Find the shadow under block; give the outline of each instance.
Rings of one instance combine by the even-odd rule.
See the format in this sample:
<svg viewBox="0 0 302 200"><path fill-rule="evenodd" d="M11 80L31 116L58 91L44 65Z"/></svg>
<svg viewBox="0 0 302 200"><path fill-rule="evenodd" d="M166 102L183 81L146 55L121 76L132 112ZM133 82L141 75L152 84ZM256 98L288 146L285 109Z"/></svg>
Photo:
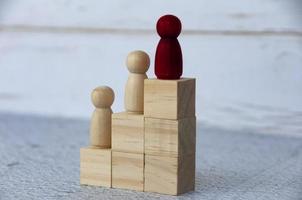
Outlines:
<svg viewBox="0 0 302 200"><path fill-rule="evenodd" d="M145 118L145 154L152 155L166 156L170 156L175 157L183 155L195 154L196 146L196 120L195 116L190 118L186 118L177 120L173 120L150 118Z"/></svg>
<svg viewBox="0 0 302 200"><path fill-rule="evenodd" d="M80 148L80 183L84 185L102 186L107 187L111 187L111 149L103 149L90 147Z"/></svg>
<svg viewBox="0 0 302 200"><path fill-rule="evenodd" d="M112 187L117 188L128 189L132 190L143 191L144 189L144 154L117 152L113 151L112 154Z"/></svg>
<svg viewBox="0 0 302 200"><path fill-rule="evenodd" d="M125 112L120 112L122 113L116 113L112 114L112 150L115 151L134 153L144 153L144 115L140 114L129 113Z"/></svg>
<svg viewBox="0 0 302 200"><path fill-rule="evenodd" d="M162 194L177 195L194 190L195 186L195 154L191 154L193 155L188 155L176 157L157 156L151 155L145 155L145 180L144 191L151 192L161 193Z"/></svg>
<svg viewBox="0 0 302 200"><path fill-rule="evenodd" d="M169 80L149 79L145 79L144 84L144 113L145 117L159 118L164 119L178 119L190 117L195 117L195 79L191 78L182 78L177 80Z"/></svg>

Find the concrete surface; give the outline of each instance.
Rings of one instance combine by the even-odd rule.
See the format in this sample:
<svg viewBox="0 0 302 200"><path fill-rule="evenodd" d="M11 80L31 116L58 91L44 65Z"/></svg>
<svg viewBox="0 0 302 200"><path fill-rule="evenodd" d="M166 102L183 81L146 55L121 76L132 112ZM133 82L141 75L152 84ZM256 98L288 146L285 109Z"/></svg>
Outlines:
<svg viewBox="0 0 302 200"><path fill-rule="evenodd" d="M203 123L198 123L197 153L196 191L177 197L115 189L81 186L79 184L79 148L88 144L88 120L6 113L1 112L0 118L0 200L13 199L138 199L229 199L298 200L302 200L302 137L267 135L259 134L248 129L238 132L211 127Z"/></svg>

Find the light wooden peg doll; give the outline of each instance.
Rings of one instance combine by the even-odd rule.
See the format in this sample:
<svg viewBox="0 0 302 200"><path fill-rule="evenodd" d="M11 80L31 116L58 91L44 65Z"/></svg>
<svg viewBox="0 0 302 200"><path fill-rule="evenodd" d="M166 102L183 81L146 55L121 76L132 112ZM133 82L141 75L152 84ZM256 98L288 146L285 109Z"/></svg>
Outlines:
<svg viewBox="0 0 302 200"><path fill-rule="evenodd" d="M111 117L112 113L111 106L113 104L114 98L114 94L113 90L109 87L105 86L101 86L96 88L92 91L91 98L92 102L96 108L93 113L91 121L90 132L90 145L94 147L103 148L111 148Z"/></svg>
<svg viewBox="0 0 302 200"><path fill-rule="evenodd" d="M130 73L126 84L125 91L125 101L124 99L125 106L125 110L128 112L139 113L143 113L144 101L144 79L148 78L146 74L150 64L150 60L148 54L142 51L137 50L139 51L134 51L130 53L127 57L126 65Z"/></svg>

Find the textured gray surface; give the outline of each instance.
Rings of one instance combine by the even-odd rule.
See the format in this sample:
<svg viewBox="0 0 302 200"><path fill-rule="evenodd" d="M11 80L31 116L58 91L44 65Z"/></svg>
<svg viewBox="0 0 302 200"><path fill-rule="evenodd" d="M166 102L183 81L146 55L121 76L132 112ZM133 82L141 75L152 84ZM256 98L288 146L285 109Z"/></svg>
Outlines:
<svg viewBox="0 0 302 200"><path fill-rule="evenodd" d="M36 116L1 113L0 118L0 199L136 199L148 198L153 199L262 199L268 200L273 199L302 199L302 138L298 137L263 135L246 131L236 132L209 127L204 124L198 124L196 191L177 197L131 191L79 186L79 148L86 145L88 141L88 120L57 118L51 118Z"/></svg>

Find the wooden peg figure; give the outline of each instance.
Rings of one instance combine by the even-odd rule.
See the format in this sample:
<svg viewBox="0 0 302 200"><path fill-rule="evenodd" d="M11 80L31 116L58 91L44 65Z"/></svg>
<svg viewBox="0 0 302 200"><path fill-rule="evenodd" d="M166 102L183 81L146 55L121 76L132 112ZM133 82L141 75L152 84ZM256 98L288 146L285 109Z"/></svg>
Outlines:
<svg viewBox="0 0 302 200"><path fill-rule="evenodd" d="M176 16L172 15L163 15L158 21L156 27L157 31L161 38L159 42L156 50L155 59L155 73L158 79L179 79L181 76L183 71L182 54L181 47L179 43L177 38L181 32L181 22Z"/></svg>
<svg viewBox="0 0 302 200"><path fill-rule="evenodd" d="M113 104L114 98L114 94L113 90L109 87L105 86L101 86L96 88L92 91L91 98L92 102L96 108L93 113L91 121L90 132L90 145L94 147L103 148L111 148L111 117L112 113L111 106Z"/></svg>
<svg viewBox="0 0 302 200"><path fill-rule="evenodd" d="M125 91L125 101L124 99L125 106L125 110L128 112L139 113L143 113L144 101L144 79L148 78L146 74L150 64L150 60L148 54L142 51L134 51L128 54L126 64L130 73L126 84Z"/></svg>

